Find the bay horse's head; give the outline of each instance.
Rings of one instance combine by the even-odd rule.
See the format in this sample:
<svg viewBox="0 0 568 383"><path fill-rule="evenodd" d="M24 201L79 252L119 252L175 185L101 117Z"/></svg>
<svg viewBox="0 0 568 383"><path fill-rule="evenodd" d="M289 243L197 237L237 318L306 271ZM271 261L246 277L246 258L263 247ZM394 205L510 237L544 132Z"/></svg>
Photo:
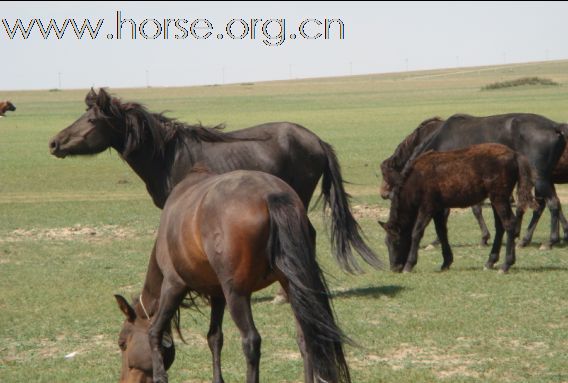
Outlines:
<svg viewBox="0 0 568 383"><path fill-rule="evenodd" d="M126 317L119 335L118 344L121 350L122 358L122 366L120 378L120 383L153 383L153 372L151 352L148 333L151 322L151 319L137 315L134 307L129 304L125 298L119 295L115 295L118 304L120 309ZM175 347L170 332L165 332L163 337L162 346L162 356L166 370L171 366L175 358Z"/></svg>
<svg viewBox="0 0 568 383"><path fill-rule="evenodd" d="M121 132L115 128L116 124L112 116L116 116L120 105L118 100L111 97L104 89L100 89L97 94L92 88L85 98L85 103L87 107L86 112L68 127L56 134L49 142L50 153L58 157L63 158L68 155L75 155L96 154L101 152L110 147L118 146L121 140Z"/></svg>

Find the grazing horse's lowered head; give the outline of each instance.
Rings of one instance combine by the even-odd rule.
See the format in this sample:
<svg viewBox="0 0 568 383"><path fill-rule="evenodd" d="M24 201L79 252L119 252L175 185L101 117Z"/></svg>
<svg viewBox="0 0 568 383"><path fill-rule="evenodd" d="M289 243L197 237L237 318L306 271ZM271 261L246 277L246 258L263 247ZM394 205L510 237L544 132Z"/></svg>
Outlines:
<svg viewBox="0 0 568 383"><path fill-rule="evenodd" d="M10 111L15 111L16 109L15 105L9 101L0 101L0 117L4 117L5 116L5 112Z"/></svg>
<svg viewBox="0 0 568 383"><path fill-rule="evenodd" d="M153 383L152 372L153 369L148 334L148 329L151 323L145 308L140 313L120 295L115 295L116 300L120 309L126 317L122 329L119 336L118 343L122 356L122 370L120 379L120 383ZM165 332L162 341L162 356L166 370L173 364L175 357L175 346L170 332ZM141 298L139 298L137 307L143 307L140 304Z"/></svg>

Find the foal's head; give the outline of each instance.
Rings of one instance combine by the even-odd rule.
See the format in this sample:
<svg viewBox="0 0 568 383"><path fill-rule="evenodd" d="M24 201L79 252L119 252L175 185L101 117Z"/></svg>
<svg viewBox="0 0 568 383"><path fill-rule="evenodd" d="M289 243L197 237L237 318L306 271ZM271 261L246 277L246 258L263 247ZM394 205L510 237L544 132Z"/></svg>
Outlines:
<svg viewBox="0 0 568 383"><path fill-rule="evenodd" d="M151 322L145 315L139 316L131 305L127 302L125 298L119 295L114 295L117 301L120 309L126 317L119 336L118 344L121 350L122 358L122 367L120 379L120 383L153 383L153 371L151 353L148 332ZM163 337L162 346L162 356L166 370L171 366L175 358L175 348L170 332L165 332Z"/></svg>

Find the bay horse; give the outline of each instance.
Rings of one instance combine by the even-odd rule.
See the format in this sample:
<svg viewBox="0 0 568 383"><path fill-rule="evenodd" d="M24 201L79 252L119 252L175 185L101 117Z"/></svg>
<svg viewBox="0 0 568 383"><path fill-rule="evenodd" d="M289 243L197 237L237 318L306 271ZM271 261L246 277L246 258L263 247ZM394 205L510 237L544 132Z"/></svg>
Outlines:
<svg viewBox="0 0 568 383"><path fill-rule="evenodd" d="M382 181L380 187L380 196L384 199L390 199L390 195L392 191L393 185L397 183L401 173L416 147L423 143L435 132L442 126L445 121L439 117L434 117L423 121L420 125L399 144L392 155L383 161L380 166L382 177ZM478 204L471 207L473 214L477 221L481 231L481 246L487 246L490 238L490 234L482 214L482 205ZM431 245L440 244L437 238ZM445 214L449 216L449 209L446 209Z"/></svg>
<svg viewBox="0 0 568 383"><path fill-rule="evenodd" d="M210 128L199 125L189 125L156 113L152 113L139 103L125 103L101 89L97 94L92 88L85 98L87 111L72 124L55 135L49 142L51 154L61 158L70 155L84 155L100 153L108 148L114 148L145 183L148 191L157 207L162 209L171 191L177 183L184 179L191 168L199 162L218 173L223 173L238 169L263 171L281 178L295 190L307 209L320 177L325 211L327 207L331 208L331 229L332 251L342 269L353 273L362 271L352 252L352 248L370 265L380 268L380 263L375 253L365 243L360 233L360 228L350 211L349 196L344 189L340 166L333 148L313 133L300 125L286 122L268 123L227 133L223 132L220 127ZM315 239L315 230L311 229Z"/></svg>
<svg viewBox="0 0 568 383"><path fill-rule="evenodd" d="M151 256L142 292L132 307L122 296L115 296L121 310L126 317L119 338L123 361L120 382L168 382L166 370L173 362L175 351L171 335L172 326L179 331L179 308L188 294L193 300L199 295L207 297L211 305L211 318L207 340L212 353L214 382L222 383L221 362L221 349L223 345L222 323L225 305L240 332L247 366L247 383L258 383L261 338L254 324L251 308L251 294L277 281L287 293L296 322L298 341L304 364L305 382L351 382L350 375L343 349L344 342L349 340L336 324L330 302L330 294L321 270L316 261L315 247L310 231L310 225L303 202L291 187L279 178L263 172L239 170L218 175L198 167L173 189L163 209L154 249Z"/></svg>
<svg viewBox="0 0 568 383"><path fill-rule="evenodd" d="M11 101L0 101L0 117L4 117L6 112L9 111L15 111L16 109L15 105L10 102Z"/></svg>
<svg viewBox="0 0 568 383"><path fill-rule="evenodd" d="M478 117L462 114L457 114L450 117L434 132L415 148L409 156L398 160L399 163L410 163L421 154L430 150L443 151L466 148L472 145L484 143L500 143L526 156L536 172L535 194L540 207L534 212L526 234L519 245L524 246L530 243L539 215L547 204L551 214L551 231L549 239L542 247L549 248L559 242L559 226L558 222L561 212L561 205L555 189L552 174L566 146L565 138L568 134L568 124L560 124L539 115L526 113L513 113L484 117ZM402 171L392 168L390 176L395 178Z"/></svg>
<svg viewBox="0 0 568 383"><path fill-rule="evenodd" d="M442 152L431 151L421 155L403 170L401 182L394 188L388 223L379 222L386 232L386 242L392 271L411 272L417 261L419 244L428 223L433 217L437 234L441 244L443 259L442 270L448 270L453 261L453 254L448 241L447 222L444 216L444 208L468 207L489 198L493 209L495 220L495 236L488 260L484 266L488 269L493 268L499 257L504 231L507 233L506 258L499 271L506 272L515 262L515 238L517 234L517 222L511 208L510 197L517 182L517 211L522 212L528 207L537 207L531 191L534 185L532 168L526 157L501 144L488 143L476 145L464 149Z"/></svg>

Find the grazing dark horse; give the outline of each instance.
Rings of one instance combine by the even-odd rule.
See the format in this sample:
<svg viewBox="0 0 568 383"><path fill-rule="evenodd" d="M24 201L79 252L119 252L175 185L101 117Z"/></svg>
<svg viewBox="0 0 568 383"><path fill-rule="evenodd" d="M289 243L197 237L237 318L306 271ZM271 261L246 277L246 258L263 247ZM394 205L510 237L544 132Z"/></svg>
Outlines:
<svg viewBox="0 0 568 383"><path fill-rule="evenodd" d="M171 321L179 332L179 307L187 296L205 295L211 303L211 320L207 340L212 353L214 383L223 383L221 371L221 350L223 343L222 322L225 305L241 334L243 351L247 361L247 383L258 383L261 338L255 327L251 310L251 294L277 281L287 293L296 322L299 346L303 357L306 382L350 382L349 369L344 357L343 344L347 339L335 322L324 277L316 261L315 250L310 231L310 224L302 201L291 187L279 178L263 172L240 170L218 175L199 169L189 175L174 188L164 207L155 245L150 261L142 293L133 308L123 297L115 296L126 318L119 339L123 357L121 382L147 382L167 382L166 368L173 360ZM137 379L129 378L134 373Z"/></svg>
<svg viewBox="0 0 568 383"><path fill-rule="evenodd" d="M430 138L432 134L438 130L443 125L445 121L438 117L434 117L424 121L409 135L399 144L392 155L381 163L382 182L380 188L380 194L383 199L389 199L392 191L392 185L396 184L399 180L400 174L415 150L415 148ZM482 233L481 242L481 246L486 246L490 237L490 233L483 217L481 203L471 207L473 213L480 227ZM449 209L447 209L444 214L449 215ZM440 240L435 240L432 244L437 244Z"/></svg>
<svg viewBox="0 0 568 383"><path fill-rule="evenodd" d="M15 111L16 109L15 105L13 104L9 101L0 101L0 117L4 117L5 116L5 112L10 111Z"/></svg>
<svg viewBox="0 0 568 383"><path fill-rule="evenodd" d="M442 152L429 152L422 155L403 171L401 181L394 189L389 219L387 223L380 223L387 232L386 241L392 270L410 272L417 263L418 247L427 224L434 218L437 235L441 242L443 258L442 270L448 270L453 261L453 255L448 241L447 230L447 222L444 216L444 208L467 207L489 198L494 212L496 233L489 257L484 267L492 269L498 260L504 232L507 232L506 258L500 269L506 273L515 262L515 249L514 242L517 231L515 217L511 209L510 198L514 187L518 182L518 193L517 210L521 212L535 204L532 194L533 182L531 165L526 157L501 144L479 144L465 149Z"/></svg>
<svg viewBox="0 0 568 383"><path fill-rule="evenodd" d="M472 145L491 142L502 144L526 156L536 172L536 182L535 187L536 197L541 209L547 204L551 214L551 232L549 241L542 247L549 248L559 241L559 228L558 221L561 208L551 176L563 152L566 145L565 137L568 133L568 125L556 123L540 115L520 113L514 113L484 117L475 117L467 115L455 115L451 117L423 143L417 146L406 162L410 163L421 154L430 150L443 151L466 148ZM522 246L527 245L531 241L538 219L536 211L520 244Z"/></svg>
<svg viewBox="0 0 568 383"><path fill-rule="evenodd" d="M307 209L318 182L321 177L324 208L331 207L331 235L333 251L341 267L350 272L356 272L361 270L352 253L352 248L359 253L366 262L376 267L381 265L375 254L365 243L360 234L360 229L349 208L349 197L344 188L339 163L331 146L300 125L285 122L265 124L224 134L219 128L207 128L199 125L191 126L149 111L138 103L124 103L108 94L103 88L97 93L92 89L86 96L87 111L69 127L63 130L50 140L49 145L52 154L62 158L68 155L96 154L112 146L145 183L148 191L157 207L162 208L173 187L184 178L198 161L217 173L223 173L238 169L263 171L283 179L296 191Z"/></svg>

